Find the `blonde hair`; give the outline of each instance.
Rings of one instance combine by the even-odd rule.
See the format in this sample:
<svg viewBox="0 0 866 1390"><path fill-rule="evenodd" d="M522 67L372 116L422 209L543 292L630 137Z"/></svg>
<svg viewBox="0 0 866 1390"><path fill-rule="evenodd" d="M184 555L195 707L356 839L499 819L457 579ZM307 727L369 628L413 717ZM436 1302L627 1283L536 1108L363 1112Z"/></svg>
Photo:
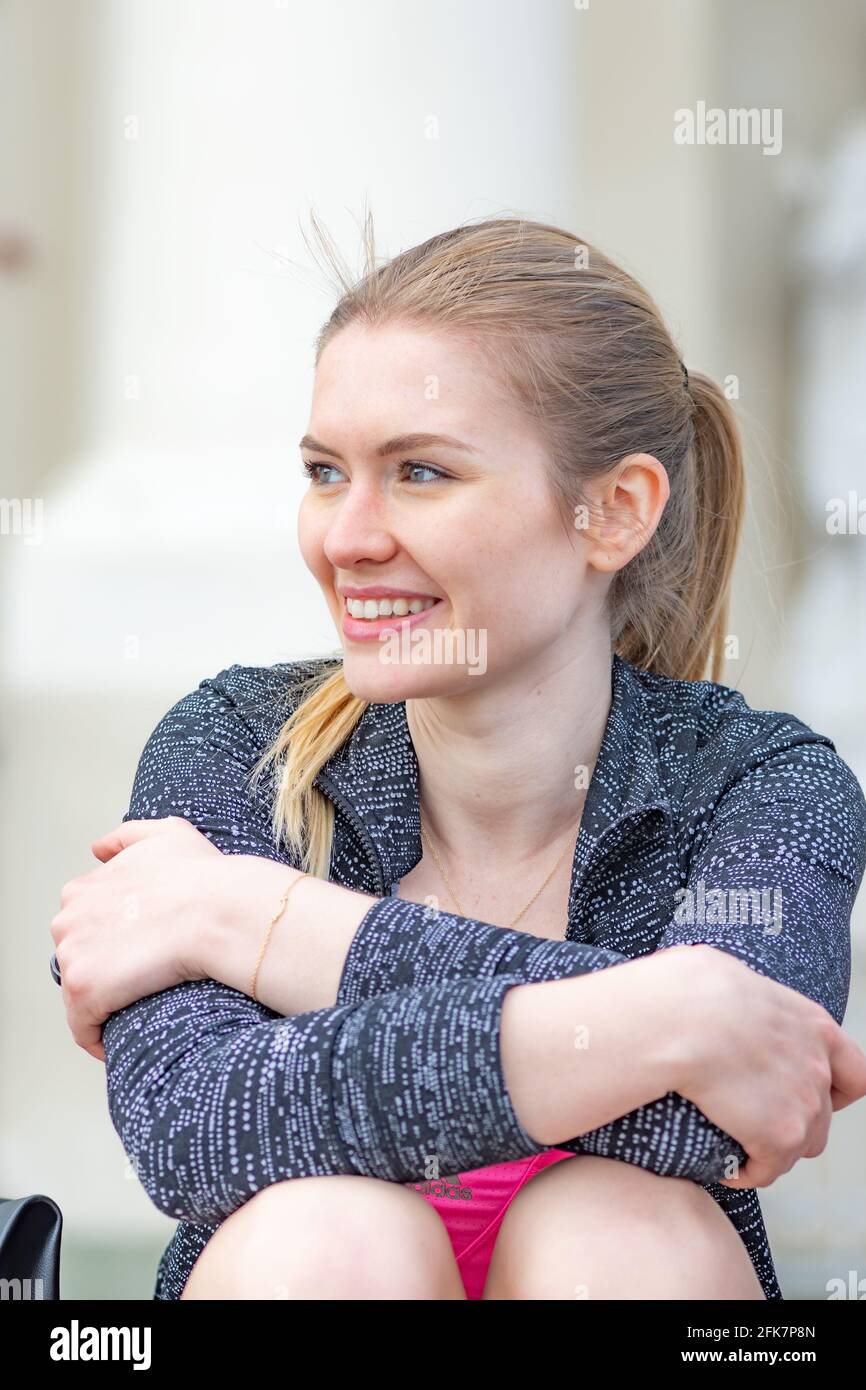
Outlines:
<svg viewBox="0 0 866 1390"><path fill-rule="evenodd" d="M443 232L377 266L371 217L367 217L362 238L367 264L355 283L312 213L313 226L343 294L315 341L315 364L336 334L354 322L371 328L386 322L454 334L479 354L493 382L532 419L547 447L553 493L564 524L575 528L578 505L592 512L581 487L632 453L650 453L664 465L670 480L670 495L656 529L639 553L612 578L607 597L613 651L640 668L682 679L701 680L710 661L712 681L719 680L723 660L731 578L743 517L745 476L736 417L718 385L706 375L691 371L686 382L677 350L654 301L632 277L597 250L555 226L504 216ZM328 877L333 835L333 805L312 783L317 773L353 732L368 703L349 692L338 656L293 687L301 697L273 743L255 766L255 778L271 763L279 770L273 817L274 839L288 843L307 872Z"/></svg>

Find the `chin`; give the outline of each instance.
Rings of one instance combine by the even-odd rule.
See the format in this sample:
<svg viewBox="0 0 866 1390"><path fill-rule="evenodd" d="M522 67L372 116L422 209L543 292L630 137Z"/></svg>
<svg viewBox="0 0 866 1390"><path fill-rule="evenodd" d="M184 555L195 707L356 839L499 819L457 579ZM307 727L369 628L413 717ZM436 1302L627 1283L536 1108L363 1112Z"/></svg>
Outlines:
<svg viewBox="0 0 866 1390"><path fill-rule="evenodd" d="M477 677L470 679L466 671L456 667L384 663L379 658L378 650L367 653L354 653L346 643L343 659L343 675L348 689L357 697L371 703L394 703L411 699L422 699L464 692L476 683Z"/></svg>

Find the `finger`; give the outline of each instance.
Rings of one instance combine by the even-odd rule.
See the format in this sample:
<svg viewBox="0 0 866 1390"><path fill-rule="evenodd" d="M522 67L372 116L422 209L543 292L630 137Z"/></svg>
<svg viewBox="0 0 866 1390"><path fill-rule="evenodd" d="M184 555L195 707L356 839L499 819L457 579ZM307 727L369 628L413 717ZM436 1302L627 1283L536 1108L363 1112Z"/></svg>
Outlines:
<svg viewBox="0 0 866 1390"><path fill-rule="evenodd" d="M832 1086L830 1093L832 1107L834 1111L843 1109L859 1097L853 1096Z"/></svg>
<svg viewBox="0 0 866 1390"><path fill-rule="evenodd" d="M856 1100L866 1096L866 1055L851 1037L840 1028L828 1057L832 1068L831 1096L834 1110L840 1109Z"/></svg>
<svg viewBox="0 0 866 1390"><path fill-rule="evenodd" d="M96 1021L83 1000L76 995L69 1001L68 986L66 992L67 1004L67 1022L75 1042L91 1055L104 1062L105 1058L102 1042L102 1030L105 1020Z"/></svg>
<svg viewBox="0 0 866 1390"><path fill-rule="evenodd" d="M801 1157L810 1158L818 1157L825 1149L829 1138L829 1133L832 1120L832 1108L829 1090L822 1095L820 1112L810 1127L806 1142Z"/></svg>
<svg viewBox="0 0 866 1390"><path fill-rule="evenodd" d="M97 1044L87 1044L81 1043L79 1044L85 1052L94 1057L94 1059L105 1064L105 1057L104 1048L101 1042Z"/></svg>
<svg viewBox="0 0 866 1390"><path fill-rule="evenodd" d="M145 820L140 819L123 822L105 835L91 843L92 853L102 862L107 862L124 849L139 841L177 829L179 824L190 825L179 817L170 816Z"/></svg>
<svg viewBox="0 0 866 1390"><path fill-rule="evenodd" d="M85 891L90 885L99 880L99 869L94 869L66 882L62 887L60 896L61 908L62 913L78 895Z"/></svg>
<svg viewBox="0 0 866 1390"><path fill-rule="evenodd" d="M778 1170L767 1161L751 1157L747 1157L746 1163L741 1165L736 1176L719 1180L722 1185L736 1189L754 1188L770 1185L779 1175Z"/></svg>
<svg viewBox="0 0 866 1390"><path fill-rule="evenodd" d="M87 1051L92 1053L101 1048L101 1025L79 1022L72 1029L74 1038L77 1044Z"/></svg>

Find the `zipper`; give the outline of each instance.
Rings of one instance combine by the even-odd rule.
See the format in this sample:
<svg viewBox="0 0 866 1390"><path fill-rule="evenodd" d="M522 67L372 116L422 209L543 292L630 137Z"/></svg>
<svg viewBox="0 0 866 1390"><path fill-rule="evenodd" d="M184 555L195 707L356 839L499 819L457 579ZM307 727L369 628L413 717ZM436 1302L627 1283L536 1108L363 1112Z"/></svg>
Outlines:
<svg viewBox="0 0 866 1390"><path fill-rule="evenodd" d="M389 888L385 883L380 857L373 841L365 825L353 806L341 794L327 775L320 772L314 780L314 784L326 795L341 812L357 832L362 843L374 876L379 894L384 897Z"/></svg>

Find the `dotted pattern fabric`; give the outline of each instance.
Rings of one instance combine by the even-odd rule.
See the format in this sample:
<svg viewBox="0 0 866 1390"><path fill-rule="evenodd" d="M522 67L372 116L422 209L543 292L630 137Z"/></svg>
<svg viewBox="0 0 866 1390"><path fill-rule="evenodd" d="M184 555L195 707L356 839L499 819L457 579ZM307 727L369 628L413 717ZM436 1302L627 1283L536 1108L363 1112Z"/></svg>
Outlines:
<svg viewBox="0 0 866 1390"><path fill-rule="evenodd" d="M586 801L573 860L566 940L543 939L389 896L391 887L421 859L417 763L402 703L369 705L353 734L315 779L336 805L331 880L380 897L364 917L349 950L335 1006L286 1019L216 980L189 981L137 1001L107 1019L103 1032L110 1117L144 1187L158 1209L179 1222L156 1271L155 1299L178 1300L193 1264L220 1223L261 1188L295 1176L355 1173L401 1182L419 1180L432 1153L450 1173L518 1159L552 1148L598 1154L701 1183L723 1209L743 1240L767 1299L782 1299L756 1189L734 1190L718 1182L731 1155L746 1157L739 1144L675 1091L556 1147L537 1144L522 1128L511 1105L499 1058L499 1025L503 996L515 985L601 970L671 945L705 941L821 1004L841 1024L850 985L850 914L866 865L866 801L859 783L830 740L789 714L750 708L740 693L720 683L680 681L642 671L613 654L611 671L612 704ZM268 776L251 792L247 774L293 708L295 681L332 662L323 658L264 667L230 666L179 700L159 722L144 747L125 819L183 815L225 853L256 854L285 863L294 862L272 840L270 816L274 787ZM677 921L677 889L781 890L782 912L771 926L757 921Z"/></svg>

